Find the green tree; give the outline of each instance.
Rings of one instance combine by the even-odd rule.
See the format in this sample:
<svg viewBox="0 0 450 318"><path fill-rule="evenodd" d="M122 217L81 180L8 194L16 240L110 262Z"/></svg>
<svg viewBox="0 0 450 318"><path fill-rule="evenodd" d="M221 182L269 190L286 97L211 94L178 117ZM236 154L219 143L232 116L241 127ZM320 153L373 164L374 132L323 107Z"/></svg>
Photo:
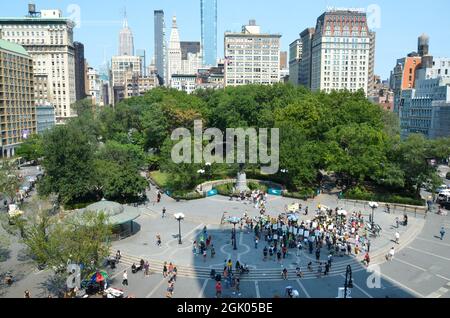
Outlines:
<svg viewBox="0 0 450 318"><path fill-rule="evenodd" d="M112 233L112 228L108 221L108 217L103 213L90 212L90 211L69 216L61 220L56 216L52 216L48 210L42 210L30 217L24 219L20 226L23 233L22 241L27 248L29 254L37 265L46 265L52 268L63 269L68 263L79 264L83 264L83 273L87 274L99 268L109 253L110 243L110 237Z"/></svg>
<svg viewBox="0 0 450 318"><path fill-rule="evenodd" d="M122 202L129 202L139 197L139 195L143 194L148 184L145 178L139 175L138 171L128 162L124 165L114 161L96 160L96 171L98 180L99 188L104 197L110 200L116 200Z"/></svg>
<svg viewBox="0 0 450 318"><path fill-rule="evenodd" d="M89 135L71 123L63 126L58 126L46 135L44 146L44 160L42 164L45 169L45 175L38 185L38 190L40 194L47 195L54 193L58 195L61 203L65 204L77 201L82 201L93 194L95 190L95 179L93 167L94 151L96 147L96 143L92 136Z"/></svg>
<svg viewBox="0 0 450 318"><path fill-rule="evenodd" d="M42 135L34 134L27 139L17 148L16 153L17 156L22 157L27 161L33 161L38 162L43 156L43 139Z"/></svg>
<svg viewBox="0 0 450 318"><path fill-rule="evenodd" d="M396 160L405 174L405 187L415 193L416 197L420 197L420 191L423 185L427 182L431 182L435 187L439 181L436 177L436 170L429 164L428 160L432 154L432 147L433 143L429 141L421 134L412 134L405 140L397 145L395 153L396 153Z"/></svg>
<svg viewBox="0 0 450 318"><path fill-rule="evenodd" d="M20 185L20 181L18 172L17 172L15 164L11 161L5 160L0 160L0 194L2 194L10 201L14 201Z"/></svg>

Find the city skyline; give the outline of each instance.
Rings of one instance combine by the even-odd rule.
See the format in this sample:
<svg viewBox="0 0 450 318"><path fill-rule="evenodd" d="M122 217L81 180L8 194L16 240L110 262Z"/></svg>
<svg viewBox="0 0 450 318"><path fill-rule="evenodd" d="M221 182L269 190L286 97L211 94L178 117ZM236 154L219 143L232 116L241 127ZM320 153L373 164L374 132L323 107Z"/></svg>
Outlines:
<svg viewBox="0 0 450 318"><path fill-rule="evenodd" d="M289 44L299 37L299 33L307 27L314 25L318 17L330 6L356 8L367 8L371 5L376 5L376 9L380 8L380 15L372 15L372 24L381 27L373 29L377 34L375 72L384 80L388 77L398 57L416 50L415 43L418 35L426 33L430 36L431 55L443 57L448 56L450 45L445 30L450 29L450 22L445 19L446 7L450 9L450 3L444 0L435 1L433 6L423 7L418 3L408 3L408 10L404 10L403 3L398 1L394 3L385 0L377 1L337 1L321 0L312 2L283 0L275 3L264 3L264 6L255 6L256 0L249 0L242 3L234 0L224 1L218 0L218 57L223 57L223 36L225 31L237 31L251 19L255 19L265 33L282 33L281 44L282 51L288 51ZM85 54L89 64L97 68L106 60L110 60L115 53L118 42L118 35L123 24L123 11L126 7L130 27L133 31L136 49L146 49L149 62L154 56L154 31L153 10L165 10L166 18L177 14L178 25L185 41L200 41L201 35L200 0L166 2L159 0L148 3L120 0L109 2L107 7L104 2L92 2L81 0L75 6L71 0L57 1L44 0L35 2L38 10L54 8L61 9L64 15L82 22L75 30L74 40L85 44ZM3 16L19 17L26 15L28 0L20 0L7 5L2 12ZM232 10L234 3L239 4L239 10ZM402 21L401 29L398 26L398 21ZM441 10L433 10L439 6ZM264 14L271 11L271 15Z"/></svg>

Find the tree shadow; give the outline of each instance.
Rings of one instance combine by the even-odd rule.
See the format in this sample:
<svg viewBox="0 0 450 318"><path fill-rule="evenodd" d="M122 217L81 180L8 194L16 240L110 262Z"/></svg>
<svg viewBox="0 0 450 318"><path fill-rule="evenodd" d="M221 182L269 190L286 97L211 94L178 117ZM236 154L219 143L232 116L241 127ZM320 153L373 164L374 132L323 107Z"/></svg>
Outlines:
<svg viewBox="0 0 450 318"><path fill-rule="evenodd" d="M34 260L27 250L28 249L24 249L26 248L19 250L17 254L17 260L21 262L26 262Z"/></svg>
<svg viewBox="0 0 450 318"><path fill-rule="evenodd" d="M66 288L66 279L64 276L60 275L50 275L52 276L48 277L45 281L40 283L39 286L42 291L37 296L45 298L49 296L49 295L60 298L64 297L64 295Z"/></svg>
<svg viewBox="0 0 450 318"><path fill-rule="evenodd" d="M11 258L11 252L10 250L6 248L1 248L0 246L0 262L5 262L9 259Z"/></svg>

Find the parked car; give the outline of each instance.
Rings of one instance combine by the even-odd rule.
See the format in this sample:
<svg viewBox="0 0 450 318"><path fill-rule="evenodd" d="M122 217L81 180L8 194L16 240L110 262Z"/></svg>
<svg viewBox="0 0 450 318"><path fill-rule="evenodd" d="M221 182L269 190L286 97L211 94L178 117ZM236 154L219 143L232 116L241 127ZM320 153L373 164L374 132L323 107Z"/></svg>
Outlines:
<svg viewBox="0 0 450 318"><path fill-rule="evenodd" d="M436 189L436 193L441 193L443 191L448 190L448 186L446 184L442 184L441 186Z"/></svg>

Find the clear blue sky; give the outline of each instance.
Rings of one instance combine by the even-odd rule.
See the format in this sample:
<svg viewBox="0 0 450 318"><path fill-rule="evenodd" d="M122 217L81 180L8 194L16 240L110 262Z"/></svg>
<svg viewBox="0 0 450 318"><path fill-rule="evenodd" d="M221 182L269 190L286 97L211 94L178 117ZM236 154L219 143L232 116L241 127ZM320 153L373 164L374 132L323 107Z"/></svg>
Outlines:
<svg viewBox="0 0 450 318"><path fill-rule="evenodd" d="M445 0L276 0L218 0L218 54L223 57L223 33L228 30L236 31L251 18L256 19L263 31L282 34L283 49L287 50L290 43L297 38L299 33L307 27L314 27L318 16L322 14L327 6L367 8L371 3L380 7L380 28L374 29L377 33L376 73L387 79L397 59L416 49L418 36L424 32L431 36L431 53L436 56L450 56L450 20L448 16L450 9L450 1ZM147 50L147 56L153 56L153 10L164 9L166 16L167 36L170 32L171 16L176 14L182 40L200 40L200 0L35 0L38 9L60 8L66 16L71 16L70 5L75 4L80 7L81 27L75 30L75 39L85 44L86 56L91 66L96 67L117 52L119 31L122 25L123 10L126 6L130 26L134 35L136 49L142 48ZM28 0L2 0L1 16L24 16L27 12Z"/></svg>

